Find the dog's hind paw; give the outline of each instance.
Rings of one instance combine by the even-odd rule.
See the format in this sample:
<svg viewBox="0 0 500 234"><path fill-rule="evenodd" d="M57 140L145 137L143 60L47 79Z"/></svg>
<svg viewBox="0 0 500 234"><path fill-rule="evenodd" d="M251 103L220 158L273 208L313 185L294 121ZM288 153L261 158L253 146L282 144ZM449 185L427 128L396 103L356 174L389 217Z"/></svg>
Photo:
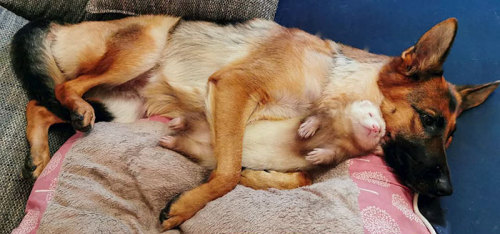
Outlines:
<svg viewBox="0 0 500 234"><path fill-rule="evenodd" d="M34 174L33 174L37 167L34 165L32 160L31 157L27 156L25 160L24 166L22 169L21 173L21 177L28 180L35 179L35 178Z"/></svg>
<svg viewBox="0 0 500 234"><path fill-rule="evenodd" d="M70 116L71 118L71 123L74 129L82 132L86 132L90 130L93 126L95 122L95 116L93 107L88 103L82 100L82 102L78 102L78 104L76 108L72 111Z"/></svg>

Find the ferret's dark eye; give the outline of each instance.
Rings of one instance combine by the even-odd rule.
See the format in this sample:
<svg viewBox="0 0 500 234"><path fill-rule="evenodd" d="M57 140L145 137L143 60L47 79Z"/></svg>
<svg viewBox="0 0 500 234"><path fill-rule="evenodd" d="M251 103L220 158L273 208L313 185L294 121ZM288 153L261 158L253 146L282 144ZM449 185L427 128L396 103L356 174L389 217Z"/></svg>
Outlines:
<svg viewBox="0 0 500 234"><path fill-rule="evenodd" d="M368 116L373 117L373 114L371 113L368 114L370 115Z"/></svg>

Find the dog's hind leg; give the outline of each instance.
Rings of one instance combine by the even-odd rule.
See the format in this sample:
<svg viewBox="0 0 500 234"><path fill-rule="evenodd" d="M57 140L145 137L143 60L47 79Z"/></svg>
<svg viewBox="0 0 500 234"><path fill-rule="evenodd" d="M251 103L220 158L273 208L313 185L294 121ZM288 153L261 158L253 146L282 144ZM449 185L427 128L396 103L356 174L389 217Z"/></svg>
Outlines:
<svg viewBox="0 0 500 234"><path fill-rule="evenodd" d="M75 50L75 53L86 54L91 54L87 60L77 61L79 65L75 68L65 68L75 73L75 78L59 84L55 86L55 94L58 101L71 112L71 122L74 128L81 131L86 131L92 128L95 120L94 111L90 104L81 98L85 93L96 86L104 86L108 88L125 85L125 89L132 88L139 89L138 84L133 82L126 83L133 80L142 80L137 83L144 83L147 82L148 76L152 74L154 69L158 64L166 44L166 39L172 24L177 22L160 17L159 22L150 22L144 25L136 23L132 23L115 31L108 36L105 41L94 39L94 47L102 49L97 53L93 54L91 49L83 49ZM54 46L54 50L58 49L60 58L67 58L72 56L69 52L62 54L66 45L73 42L68 39L62 41L56 40ZM64 36L65 32L72 35L81 31L70 31L74 28L61 28L58 33ZM92 35L96 38L106 37L108 30L102 30ZM102 27L109 27L109 30L115 30L116 24L107 25Z"/></svg>
<svg viewBox="0 0 500 234"><path fill-rule="evenodd" d="M37 101L31 100L28 104L26 109L27 125L27 138L30 145L30 152L32 160L32 164L36 167L32 173L33 177L38 177L41 173L48 163L50 159L50 155L48 143L48 131L50 126L57 123L63 123L64 121L51 112L43 106L38 105Z"/></svg>
<svg viewBox="0 0 500 234"><path fill-rule="evenodd" d="M133 61L134 65L126 66L119 62L117 62L114 66L112 65L105 71L103 73L82 75L72 80L59 84L55 88L56 97L62 105L70 110L71 114L71 123L76 130L87 131L91 129L95 121L95 117L94 110L90 104L81 97L90 89L100 85L105 85L111 87L121 85L145 73L155 65L150 63L146 59L142 59L143 54L140 53L143 52L139 49L133 52L123 53L129 55L120 57L121 60L126 60ZM128 56L134 56L132 58ZM97 66L102 66L98 64Z"/></svg>

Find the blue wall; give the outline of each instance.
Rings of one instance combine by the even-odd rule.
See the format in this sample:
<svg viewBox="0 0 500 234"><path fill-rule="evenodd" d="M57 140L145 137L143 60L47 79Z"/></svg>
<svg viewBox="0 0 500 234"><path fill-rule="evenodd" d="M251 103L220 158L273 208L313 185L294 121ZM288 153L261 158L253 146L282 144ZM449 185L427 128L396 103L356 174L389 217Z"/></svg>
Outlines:
<svg viewBox="0 0 500 234"><path fill-rule="evenodd" d="M284 26L300 28L314 34L360 48L368 49L372 52L393 55L398 55L405 49L414 44L423 33L435 24L449 17L456 17L460 23L455 42L445 65L445 77L450 81L457 84L465 84L484 83L500 79L500 0L483 0L473 1L457 0L435 1L405 1L375 0L369 1L331 0L280 0L275 20ZM448 151L454 189L454 195L442 199L451 228L451 233L500 233L500 90L497 90L485 104L463 115L459 120L453 143Z"/></svg>

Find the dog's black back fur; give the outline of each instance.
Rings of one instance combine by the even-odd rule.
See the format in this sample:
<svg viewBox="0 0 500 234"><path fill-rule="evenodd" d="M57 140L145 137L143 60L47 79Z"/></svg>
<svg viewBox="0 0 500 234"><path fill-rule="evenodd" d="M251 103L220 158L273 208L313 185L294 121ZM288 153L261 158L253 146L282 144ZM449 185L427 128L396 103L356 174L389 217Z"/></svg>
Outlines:
<svg viewBox="0 0 500 234"><path fill-rule="evenodd" d="M31 22L22 27L13 37L11 53L13 67L17 76L21 81L28 94L30 100L36 100L38 104L43 106L60 118L67 121L70 120L70 111L61 105L61 104L56 98L54 90L55 86L54 80L50 76L46 63L44 43L49 32L51 22L46 20L42 20ZM102 103L86 100L93 106L96 117L96 121L111 121L113 118L112 114L108 112Z"/></svg>

